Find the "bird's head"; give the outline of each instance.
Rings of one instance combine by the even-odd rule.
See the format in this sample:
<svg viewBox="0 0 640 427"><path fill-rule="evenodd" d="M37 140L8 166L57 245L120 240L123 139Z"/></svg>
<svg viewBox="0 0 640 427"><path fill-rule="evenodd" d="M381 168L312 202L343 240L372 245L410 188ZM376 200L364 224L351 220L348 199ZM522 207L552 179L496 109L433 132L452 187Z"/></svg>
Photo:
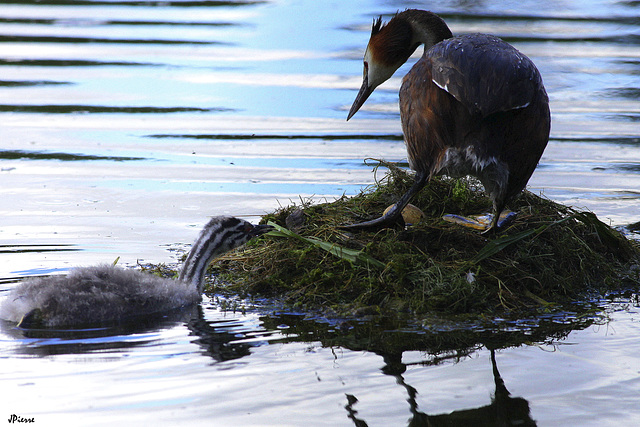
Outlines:
<svg viewBox="0 0 640 427"><path fill-rule="evenodd" d="M226 216L218 216L212 218L203 229L193 245L184 263L178 280L192 284L201 292L203 291L203 277L207 266L212 259L242 245L255 237L263 234L273 229L271 225L254 225L242 219Z"/></svg>
<svg viewBox="0 0 640 427"><path fill-rule="evenodd" d="M214 257L220 255L244 244L253 238L263 234L273 229L273 227L268 225L254 225L244 220L233 217L220 216L212 218L202 231L192 248L192 252L196 254L199 253L209 260Z"/></svg>
<svg viewBox="0 0 640 427"><path fill-rule="evenodd" d="M370 39L364 55L363 83L350 110L347 119L348 120L357 112L374 90L381 84L390 78L397 69L405 63L420 43L415 42L411 25L408 21L397 15L383 26L381 17L374 21Z"/></svg>
<svg viewBox="0 0 640 427"><path fill-rule="evenodd" d="M210 227L215 232L211 239L214 246L218 245L216 252L221 253L231 250L242 245L253 238L263 234L273 229L273 227L268 225L254 225L247 221L233 217L214 217L205 229Z"/></svg>

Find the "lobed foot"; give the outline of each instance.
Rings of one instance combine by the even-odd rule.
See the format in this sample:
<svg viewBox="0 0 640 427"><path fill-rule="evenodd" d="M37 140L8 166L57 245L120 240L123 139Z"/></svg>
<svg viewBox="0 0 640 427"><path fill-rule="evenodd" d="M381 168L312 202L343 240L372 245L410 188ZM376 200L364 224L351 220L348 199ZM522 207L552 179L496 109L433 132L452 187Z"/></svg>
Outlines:
<svg viewBox="0 0 640 427"><path fill-rule="evenodd" d="M517 216L517 213L510 211L502 211L496 223L493 225L493 214L485 214L466 217L453 214L447 214L443 216L443 220L454 223L470 228L484 232L488 232L492 230L500 230L505 228L513 222Z"/></svg>

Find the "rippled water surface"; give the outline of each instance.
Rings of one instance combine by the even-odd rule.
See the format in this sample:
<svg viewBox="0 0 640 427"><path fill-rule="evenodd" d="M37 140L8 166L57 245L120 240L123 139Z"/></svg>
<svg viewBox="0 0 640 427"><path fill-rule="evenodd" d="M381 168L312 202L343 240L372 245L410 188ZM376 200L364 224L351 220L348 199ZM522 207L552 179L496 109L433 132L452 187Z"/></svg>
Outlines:
<svg viewBox="0 0 640 427"><path fill-rule="evenodd" d="M0 289L4 294L20 277L65 272L72 266L118 261L125 265L147 262L174 263L210 215L230 214L251 219L300 198L322 200L356 193L374 180L366 156L396 161L405 159L396 98L401 79L412 61L375 92L356 116L347 123L346 114L361 83L362 57L373 18L412 6L440 13L454 33L489 32L504 38L532 58L541 71L550 97L553 123L550 143L529 185L531 190L572 206L589 209L617 227L640 222L640 4L636 1L370 1L186 1L0 0ZM500 324L497 330L480 332L458 351L435 352L434 342L449 339L452 329L445 324L435 330L410 326L315 322L266 310L224 311L215 298L163 322L131 328L74 331L21 331L5 324L0 333L1 384L0 416L34 417L35 425L133 425L139 423L163 425L403 425L409 422L470 426L468 419L529 406L531 419L548 426L633 425L640 422L640 332L637 303L627 299L601 303L610 321L597 316L564 330L565 318L547 319L555 334L539 334L539 320ZM390 353L384 343L406 339L405 351ZM519 337L505 350L505 336Z"/></svg>

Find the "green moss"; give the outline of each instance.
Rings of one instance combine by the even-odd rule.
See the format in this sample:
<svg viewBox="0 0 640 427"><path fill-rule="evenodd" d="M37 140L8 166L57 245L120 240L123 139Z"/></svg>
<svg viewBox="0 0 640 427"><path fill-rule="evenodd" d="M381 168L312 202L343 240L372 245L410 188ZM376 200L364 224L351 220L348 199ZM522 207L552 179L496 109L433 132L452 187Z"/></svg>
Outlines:
<svg viewBox="0 0 640 427"><path fill-rule="evenodd" d="M426 214L419 224L367 231L346 231L338 226L375 218L413 183L413 178L401 169L388 165L390 171L376 186L354 197L343 197L333 203L292 205L264 217L285 228L290 214L302 209L304 221L295 232L303 238L287 237L277 233L270 233L216 262L215 266L225 283L209 290L214 292L275 298L289 305L311 310L330 309L339 313L369 312L448 313L494 314L506 311L547 308L552 304L573 301L591 291L604 292L628 287L630 279L636 286L639 278L630 274L630 266L638 262L638 245L598 220L593 214L578 212L525 191L510 207L519 214L514 223L501 233L489 235L441 220L444 213L467 215L490 211L491 202L474 180L433 179L412 202ZM380 266L348 261L304 238L315 239L362 253L381 262Z"/></svg>

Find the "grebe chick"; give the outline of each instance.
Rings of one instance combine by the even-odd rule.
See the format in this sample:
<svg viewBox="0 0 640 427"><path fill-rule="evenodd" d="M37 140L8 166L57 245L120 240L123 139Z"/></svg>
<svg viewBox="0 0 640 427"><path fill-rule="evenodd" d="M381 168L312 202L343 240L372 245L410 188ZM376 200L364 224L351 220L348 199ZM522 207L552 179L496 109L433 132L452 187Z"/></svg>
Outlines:
<svg viewBox="0 0 640 427"><path fill-rule="evenodd" d="M65 276L43 277L26 280L13 289L0 307L0 318L19 323L25 326L63 327L80 325L121 323L135 317L162 313L201 302L206 268L213 258L245 243L252 238L271 230L272 226L254 225L238 218L218 216L211 219L203 229L190 250L177 280L164 278L134 270L108 265L74 268Z"/></svg>
<svg viewBox="0 0 640 427"><path fill-rule="evenodd" d="M531 60L507 43L494 36L483 34L472 34L454 37L445 22L434 13L410 8L394 16L385 26L380 19L374 22L369 43L364 55L363 83L349 112L347 121L357 112L377 86L389 79L398 68L407 61L420 44L424 44L424 53L403 79L399 95L400 114L410 167L416 171L415 183L399 200L391 210L378 219L352 225L346 228L364 228L390 224L399 218L404 207L432 176L443 174L455 177L471 175L480 179L493 204L493 216L489 229L496 227L499 216L506 204L523 190L532 174L548 142L550 123L548 99L539 71Z"/></svg>

